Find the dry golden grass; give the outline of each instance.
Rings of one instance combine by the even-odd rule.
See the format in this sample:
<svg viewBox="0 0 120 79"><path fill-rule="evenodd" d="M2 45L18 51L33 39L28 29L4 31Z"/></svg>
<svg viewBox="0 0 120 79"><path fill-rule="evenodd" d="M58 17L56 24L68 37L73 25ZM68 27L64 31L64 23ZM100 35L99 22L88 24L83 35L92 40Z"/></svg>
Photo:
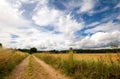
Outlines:
<svg viewBox="0 0 120 79"><path fill-rule="evenodd" d="M97 61L101 60L105 62L110 62L112 58L112 61L116 62L118 57L117 54L112 54L114 53L109 54L105 53L107 54L75 54L74 57L76 60L90 60Z"/></svg>
<svg viewBox="0 0 120 79"><path fill-rule="evenodd" d="M120 61L120 54L116 53L107 53L101 54L103 53L97 54L90 54L86 53L82 54L72 54L73 53L64 54L52 54L48 53L44 54L37 53L35 54L34 55L42 60L48 64L49 64L54 67L54 68L59 70L63 73L64 73L69 76L73 79L120 79L120 65L118 61L118 58ZM70 60L70 58L74 58L72 59L74 60ZM71 54L74 56L72 57L71 56ZM96 62L93 62L94 61Z"/></svg>
<svg viewBox="0 0 120 79"><path fill-rule="evenodd" d="M76 60L84 60L89 61L87 60L94 61L102 61L106 63L112 63L110 62L118 63L118 59L120 59L118 55L120 55L120 53L106 53L102 54L104 53L101 53L97 54L74 54L73 56L75 61ZM55 57L59 57L64 59L68 59L69 58L69 54L50 54Z"/></svg>
<svg viewBox="0 0 120 79"><path fill-rule="evenodd" d="M7 49L0 49L0 65L1 65L6 62L14 60L17 58L24 57L29 54L23 53L22 53L18 51Z"/></svg>
<svg viewBox="0 0 120 79"><path fill-rule="evenodd" d="M0 48L0 78L3 79L1 78L7 75L14 69L16 65L20 63L27 55L28 57L28 54L27 53L23 53L18 51L7 49Z"/></svg>
<svg viewBox="0 0 120 79"><path fill-rule="evenodd" d="M13 51L11 50L0 49L0 65L1 65L8 60L8 58L13 54L11 52Z"/></svg>

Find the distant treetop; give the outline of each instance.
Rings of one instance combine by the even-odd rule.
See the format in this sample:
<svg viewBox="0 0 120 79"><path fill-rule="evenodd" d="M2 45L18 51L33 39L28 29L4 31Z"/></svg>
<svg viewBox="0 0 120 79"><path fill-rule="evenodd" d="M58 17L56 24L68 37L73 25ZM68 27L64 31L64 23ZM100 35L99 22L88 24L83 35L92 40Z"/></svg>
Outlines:
<svg viewBox="0 0 120 79"><path fill-rule="evenodd" d="M72 46L71 48L70 46L69 50L73 50Z"/></svg>
<svg viewBox="0 0 120 79"><path fill-rule="evenodd" d="M30 54L35 53L37 52L37 48L33 47L34 48L30 48Z"/></svg>
<svg viewBox="0 0 120 79"><path fill-rule="evenodd" d="M2 43L0 43L0 47L2 47Z"/></svg>

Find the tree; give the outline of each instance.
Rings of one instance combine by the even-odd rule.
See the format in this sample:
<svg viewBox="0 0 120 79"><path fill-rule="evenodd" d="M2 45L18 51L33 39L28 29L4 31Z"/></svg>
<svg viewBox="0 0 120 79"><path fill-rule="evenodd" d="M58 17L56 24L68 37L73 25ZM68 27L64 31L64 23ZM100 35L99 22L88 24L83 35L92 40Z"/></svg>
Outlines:
<svg viewBox="0 0 120 79"><path fill-rule="evenodd" d="M33 47L34 48L31 48L29 53L32 54L32 53L36 53L37 52L37 48Z"/></svg>
<svg viewBox="0 0 120 79"><path fill-rule="evenodd" d="M0 47L2 47L2 43L0 43Z"/></svg>

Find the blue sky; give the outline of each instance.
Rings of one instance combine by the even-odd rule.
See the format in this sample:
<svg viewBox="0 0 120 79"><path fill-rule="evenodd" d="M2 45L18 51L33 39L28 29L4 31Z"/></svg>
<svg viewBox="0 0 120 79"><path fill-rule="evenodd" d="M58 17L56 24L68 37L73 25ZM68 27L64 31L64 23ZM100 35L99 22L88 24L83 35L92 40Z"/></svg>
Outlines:
<svg viewBox="0 0 120 79"><path fill-rule="evenodd" d="M59 50L64 49L68 49L72 47L76 49L84 49L105 48L109 48L111 44L116 44L120 47L120 0L1 0L0 5L0 41L5 47L18 48L28 48L35 47L39 49L40 50L50 50L55 49Z"/></svg>

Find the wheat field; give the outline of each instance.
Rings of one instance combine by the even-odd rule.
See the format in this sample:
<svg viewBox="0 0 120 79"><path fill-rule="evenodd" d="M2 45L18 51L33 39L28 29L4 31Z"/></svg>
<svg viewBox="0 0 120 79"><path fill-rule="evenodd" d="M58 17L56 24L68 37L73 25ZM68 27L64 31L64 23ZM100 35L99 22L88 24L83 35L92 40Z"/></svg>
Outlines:
<svg viewBox="0 0 120 79"><path fill-rule="evenodd" d="M82 54L73 54L73 59L76 60L80 60L93 61L102 61L106 63L112 63L110 62L119 63L120 61L120 53L100 53L94 54L90 53L92 54L86 53ZM63 59L69 59L69 54L48 54L55 57L59 57ZM42 54L41 53L41 55L42 55ZM44 54L43 53L43 55L44 55Z"/></svg>

